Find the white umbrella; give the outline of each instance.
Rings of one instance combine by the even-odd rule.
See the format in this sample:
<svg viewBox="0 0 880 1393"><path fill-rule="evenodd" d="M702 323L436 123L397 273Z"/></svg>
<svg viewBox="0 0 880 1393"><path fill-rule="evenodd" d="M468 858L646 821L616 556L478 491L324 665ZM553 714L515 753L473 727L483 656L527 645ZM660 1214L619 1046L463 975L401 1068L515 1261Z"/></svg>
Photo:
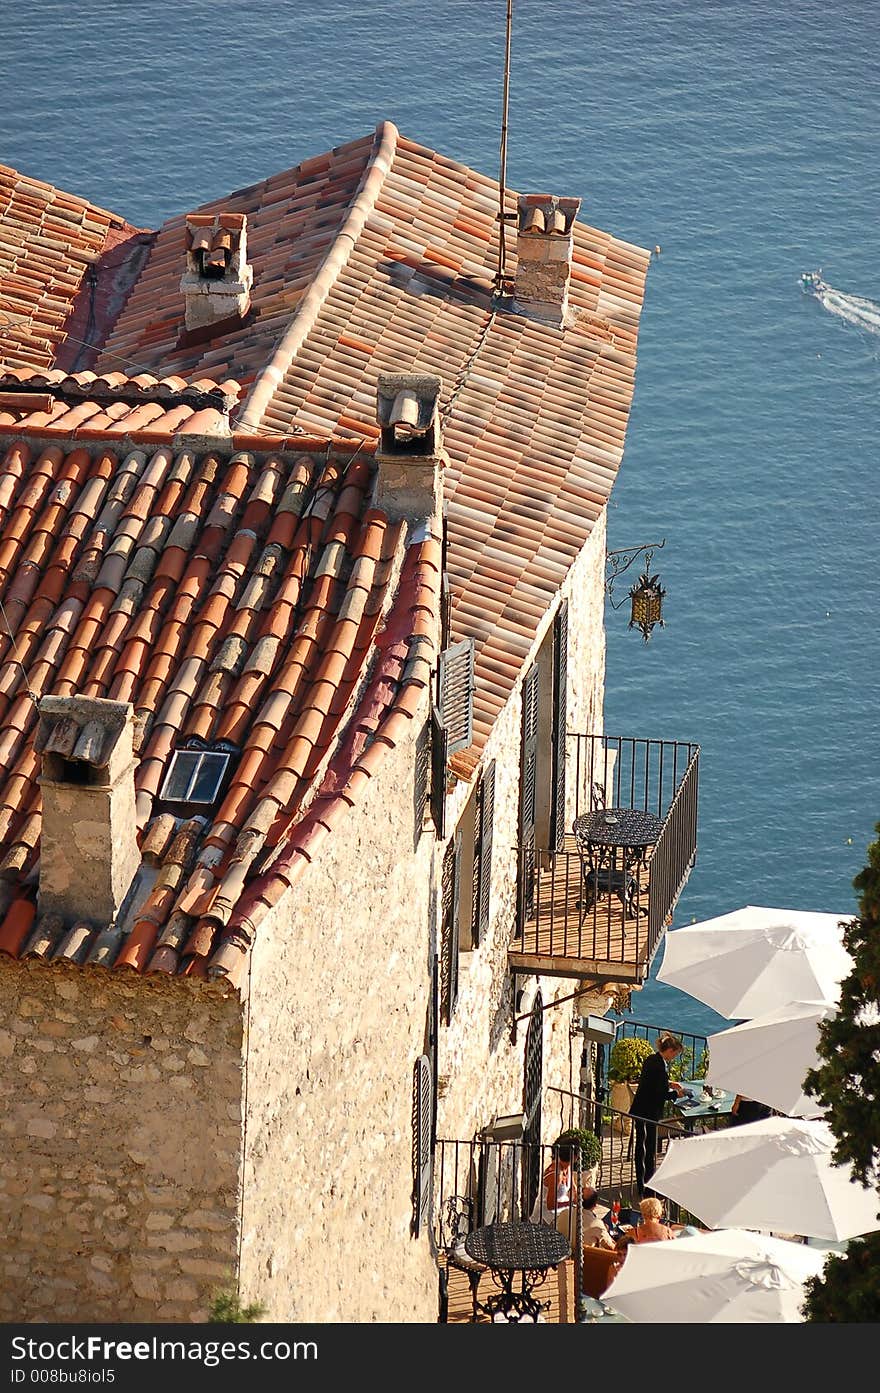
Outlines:
<svg viewBox="0 0 880 1393"><path fill-rule="evenodd" d="M836 1014L837 1006L828 1002L791 1002L786 1005L727 1030L710 1035L707 1042L709 1059L707 1082L741 1094L791 1116L820 1117L825 1110L818 1101L803 1094L803 1083L808 1070L818 1065L819 1023Z"/></svg>
<svg viewBox="0 0 880 1393"><path fill-rule="evenodd" d="M711 1227L736 1226L815 1237L839 1241L880 1229L877 1213L880 1202L875 1188L866 1189L852 1177L851 1168L831 1164L835 1138L825 1121L782 1118L772 1118L673 1142L650 1181L650 1189L676 1201Z"/></svg>
<svg viewBox="0 0 880 1393"><path fill-rule="evenodd" d="M840 922L854 916L749 906L728 914L674 930L666 934L663 962L656 979L676 987L731 1019L749 1019L792 1001L838 1000L840 982L850 973L853 962L843 946Z"/></svg>
<svg viewBox="0 0 880 1393"><path fill-rule="evenodd" d="M803 1282L822 1271L827 1255L803 1245L734 1229L667 1241L630 1245L623 1265L601 1300L632 1321L650 1323L790 1323L803 1321L800 1309L804 1299Z"/></svg>

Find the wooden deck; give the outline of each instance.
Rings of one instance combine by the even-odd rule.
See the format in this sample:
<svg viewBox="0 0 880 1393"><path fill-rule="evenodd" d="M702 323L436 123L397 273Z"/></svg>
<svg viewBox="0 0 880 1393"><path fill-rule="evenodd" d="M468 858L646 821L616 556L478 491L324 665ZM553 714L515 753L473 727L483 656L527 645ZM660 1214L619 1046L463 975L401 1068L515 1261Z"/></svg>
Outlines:
<svg viewBox="0 0 880 1393"><path fill-rule="evenodd" d="M622 902L616 894L603 895L588 909L583 909L582 863L573 837L567 835L560 853L547 853L537 871L534 914L524 923L522 935L513 939L508 957L511 970L589 979L641 983L648 976L648 895L650 861L641 867L636 878L639 886L634 915L625 915Z"/></svg>
<svg viewBox="0 0 880 1393"><path fill-rule="evenodd" d="M563 1261L557 1269L549 1274L544 1285L536 1290L535 1295L540 1300L550 1300L550 1306L544 1313L544 1319L548 1324L576 1323L575 1279L574 1261L570 1258ZM450 1267L448 1271L448 1314L447 1323L473 1323L471 1292L467 1274L458 1268ZM482 1300L492 1288L492 1277L487 1273L481 1277L478 1295ZM478 1318L478 1323L492 1323L481 1313Z"/></svg>

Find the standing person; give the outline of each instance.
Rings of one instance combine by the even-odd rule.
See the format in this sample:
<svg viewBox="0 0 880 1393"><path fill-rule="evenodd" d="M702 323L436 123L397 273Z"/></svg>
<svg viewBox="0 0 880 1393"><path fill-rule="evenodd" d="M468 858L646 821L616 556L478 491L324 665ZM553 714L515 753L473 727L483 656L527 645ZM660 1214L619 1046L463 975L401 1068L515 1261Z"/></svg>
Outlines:
<svg viewBox="0 0 880 1393"><path fill-rule="evenodd" d="M657 1123L662 1116L665 1103L671 1097L680 1096L683 1090L680 1084L669 1081L668 1066L683 1050L683 1044L677 1037L664 1032L658 1039L655 1053L644 1062L635 1094L629 1112L634 1124L634 1152L637 1187L640 1199L647 1193L647 1184L654 1172L656 1164Z"/></svg>

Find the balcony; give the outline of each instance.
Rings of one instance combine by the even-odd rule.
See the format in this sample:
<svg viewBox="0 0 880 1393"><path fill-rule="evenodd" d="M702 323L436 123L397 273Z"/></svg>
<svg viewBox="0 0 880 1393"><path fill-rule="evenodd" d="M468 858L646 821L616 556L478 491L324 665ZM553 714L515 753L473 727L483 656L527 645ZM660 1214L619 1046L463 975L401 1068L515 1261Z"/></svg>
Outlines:
<svg viewBox="0 0 880 1393"><path fill-rule="evenodd" d="M575 734L567 736L566 777L568 824L556 849L518 848L518 906L516 934L508 953L511 970L574 978L596 984L617 983L638 987L647 979L651 962L696 859L699 746L684 742ZM636 860L620 851L612 862L614 880L601 870L588 885L589 872L570 829L579 815L611 807L650 813L661 823L655 842Z"/></svg>

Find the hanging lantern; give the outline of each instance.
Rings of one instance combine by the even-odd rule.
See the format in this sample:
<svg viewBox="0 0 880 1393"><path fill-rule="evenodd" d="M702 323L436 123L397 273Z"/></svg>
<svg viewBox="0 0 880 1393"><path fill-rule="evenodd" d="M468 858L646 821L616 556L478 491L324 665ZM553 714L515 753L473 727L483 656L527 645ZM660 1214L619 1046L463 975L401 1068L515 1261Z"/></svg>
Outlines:
<svg viewBox="0 0 880 1393"><path fill-rule="evenodd" d="M644 572L637 583L628 591L631 602L631 615L629 627L639 627L647 644L654 624L664 627L662 615L662 602L666 592L661 586L657 575L651 576Z"/></svg>

